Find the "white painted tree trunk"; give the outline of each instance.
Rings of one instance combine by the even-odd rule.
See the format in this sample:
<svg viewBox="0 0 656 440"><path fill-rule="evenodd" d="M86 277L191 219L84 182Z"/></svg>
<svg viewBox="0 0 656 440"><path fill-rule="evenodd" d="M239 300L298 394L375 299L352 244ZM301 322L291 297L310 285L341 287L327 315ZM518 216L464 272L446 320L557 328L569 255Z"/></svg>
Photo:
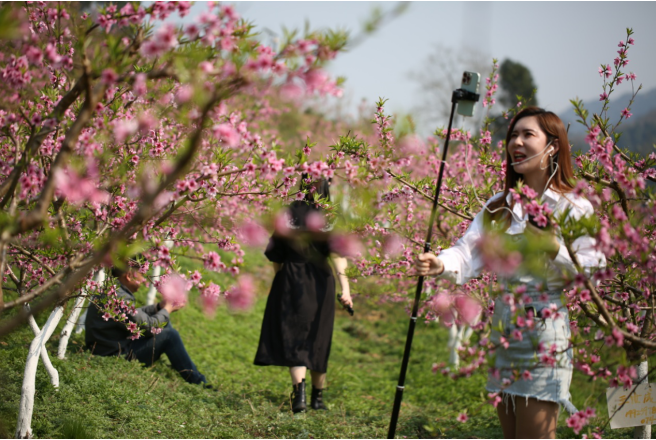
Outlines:
<svg viewBox="0 0 656 440"><path fill-rule="evenodd" d="M458 336L459 330L457 325L453 324L449 329L449 337L447 345L450 350L449 361L450 365L457 369L459 366L459 357L457 349L458 344Z"/></svg>
<svg viewBox="0 0 656 440"><path fill-rule="evenodd" d="M634 439L651 439L651 425L646 425L644 426L638 426L634 428ZM648 383L648 375L649 369L647 360L643 360L639 365L637 370L638 380L645 378L639 383Z"/></svg>
<svg viewBox="0 0 656 440"><path fill-rule="evenodd" d="M161 266L154 266L151 273L152 282L147 293L147 299L146 303L149 305L155 304L157 290L154 285L154 284L159 278L161 274ZM170 249L172 248L174 243L170 239L163 242L165 246Z"/></svg>
<svg viewBox="0 0 656 440"><path fill-rule="evenodd" d="M65 357L68 343L74 327L77 323L79 328L80 324L78 320L82 321L82 329L84 329L84 319L86 319L86 310L84 306L88 292L86 288L82 288L80 296L76 300L71 313L61 333L61 337L58 349L58 359L64 359ZM103 283L105 279L105 270L102 268L95 274L94 281L99 284ZM84 309L85 312L82 318L80 318L80 312ZM78 333L82 331L81 330L76 332Z"/></svg>
<svg viewBox="0 0 656 440"><path fill-rule="evenodd" d="M155 303L156 296L157 290L155 287L154 283L159 277L161 273L161 266L154 266L151 273L153 284L152 282L147 293L147 305L151 305Z"/></svg>
<svg viewBox="0 0 656 440"><path fill-rule="evenodd" d="M31 423L34 403L36 371L40 354L45 343L50 337L54 331L63 314L63 307L57 306L50 315L47 321L32 342L29 349L26 364L24 379L22 385L17 426L15 434L16 438L32 438Z"/></svg>
<svg viewBox="0 0 656 440"><path fill-rule="evenodd" d="M58 372L52 364L49 357L48 352L43 344L40 351L40 356L46 370L51 380L53 387L58 388L59 386L59 376ZM30 313L28 320L28 322L36 338L41 331L38 326L34 318ZM28 312L30 312L30 308L28 304L24 304L24 309Z"/></svg>
<svg viewBox="0 0 656 440"><path fill-rule="evenodd" d="M86 301L87 292L86 288L82 288L80 294L80 296L76 298L72 311L68 318L66 323L60 335L60 340L58 348L58 359L65 359L66 351L70 336L73 330Z"/></svg>
<svg viewBox="0 0 656 440"><path fill-rule="evenodd" d="M77 323L75 327L75 333L78 334L82 333L85 329L85 324L87 313L88 308L84 308L84 310L79 317Z"/></svg>

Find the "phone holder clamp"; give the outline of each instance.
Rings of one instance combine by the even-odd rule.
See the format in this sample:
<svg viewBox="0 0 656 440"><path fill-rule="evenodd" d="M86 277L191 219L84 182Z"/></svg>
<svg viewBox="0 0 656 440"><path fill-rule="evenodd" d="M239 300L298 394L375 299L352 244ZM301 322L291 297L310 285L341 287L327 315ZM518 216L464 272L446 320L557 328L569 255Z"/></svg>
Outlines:
<svg viewBox="0 0 656 440"><path fill-rule="evenodd" d="M457 89L453 91L451 103L456 103L462 100L478 102L480 98L480 94L478 94L462 89Z"/></svg>

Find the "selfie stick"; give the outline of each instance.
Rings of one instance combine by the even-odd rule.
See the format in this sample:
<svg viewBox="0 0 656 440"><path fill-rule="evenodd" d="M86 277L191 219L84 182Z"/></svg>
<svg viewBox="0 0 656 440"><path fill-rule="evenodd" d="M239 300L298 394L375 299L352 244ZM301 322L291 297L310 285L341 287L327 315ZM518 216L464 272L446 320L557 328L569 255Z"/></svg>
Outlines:
<svg viewBox="0 0 656 440"><path fill-rule="evenodd" d="M398 384L396 388L396 393L388 434L388 439L393 439L395 436L396 427L402 399L403 395L405 379L418 311L418 307L422 291L424 280L424 276L419 276L408 331L406 342ZM452 106L444 148L440 165L439 171L428 231L424 247L424 253L431 251L431 245L433 226L435 222L439 195L443 177L444 165L446 160L453 119L457 103L462 100L478 102L480 95L463 89L456 89L452 95Z"/></svg>

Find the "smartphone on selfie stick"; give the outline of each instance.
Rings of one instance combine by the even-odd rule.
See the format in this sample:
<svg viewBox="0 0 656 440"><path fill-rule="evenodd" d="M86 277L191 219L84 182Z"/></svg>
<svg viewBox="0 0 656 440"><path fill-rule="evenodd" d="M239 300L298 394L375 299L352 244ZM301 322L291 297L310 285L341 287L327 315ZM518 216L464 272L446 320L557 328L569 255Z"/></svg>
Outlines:
<svg viewBox="0 0 656 440"><path fill-rule="evenodd" d="M476 72L465 71L463 74L460 90L463 95L458 101L457 112L459 115L471 117L474 115L474 107L478 99L475 100L471 99L467 99L469 94L474 95L479 95L480 79L481 75Z"/></svg>

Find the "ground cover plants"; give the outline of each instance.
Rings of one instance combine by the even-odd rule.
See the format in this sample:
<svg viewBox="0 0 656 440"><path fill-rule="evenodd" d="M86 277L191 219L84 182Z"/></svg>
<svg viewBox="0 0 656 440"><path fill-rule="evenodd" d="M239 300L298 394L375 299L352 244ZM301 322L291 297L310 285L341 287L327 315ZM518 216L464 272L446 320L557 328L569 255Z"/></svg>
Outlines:
<svg viewBox="0 0 656 440"><path fill-rule="evenodd" d="M356 303L356 315L352 318L342 311L338 312L326 394L330 411L293 416L287 400L290 392L288 373L282 368L252 366L271 270L261 265L262 278L255 307L247 312L236 314L221 308L213 320L205 319L201 307L195 304L173 315L173 323L181 332L194 359L218 390L210 391L184 383L164 360L149 369L117 359L92 356L81 348L83 338L74 335L67 361L52 359L62 376L61 390L53 390L44 371L39 369L33 426L35 438L378 438L386 436L407 324L406 312L397 304L383 305ZM419 438L502 438L495 411L482 392L485 382L485 375L475 375L457 382L433 371L433 364L448 361L447 333L443 326L432 324L418 326L398 431L398 437ZM0 417L4 436L11 436L16 419L25 350L31 339L31 332L22 331L11 334L0 348L0 362L4 365L0 390ZM580 373L574 373L573 402L579 407L596 406L602 424L605 418L604 387L590 381ZM562 415L557 437L570 439L575 433L563 423L566 416ZM632 438L632 429L611 430L609 437ZM462 408L469 408L467 424L456 420ZM48 348L56 348L56 336ZM146 299L142 290L140 300Z"/></svg>

